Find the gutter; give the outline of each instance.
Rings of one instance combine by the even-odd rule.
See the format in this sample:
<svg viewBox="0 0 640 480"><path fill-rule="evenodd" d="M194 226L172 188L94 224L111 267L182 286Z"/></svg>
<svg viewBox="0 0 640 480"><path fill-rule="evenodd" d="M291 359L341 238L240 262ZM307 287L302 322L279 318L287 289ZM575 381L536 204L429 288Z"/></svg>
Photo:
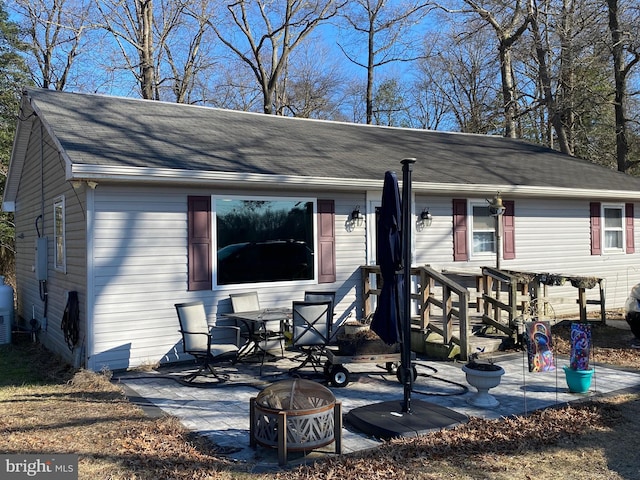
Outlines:
<svg viewBox="0 0 640 480"><path fill-rule="evenodd" d="M332 190L351 191L382 190L383 180L321 177L231 172L200 171L160 168L138 167L118 167L82 164L70 164L67 174L67 181L85 181L110 183L115 182L203 186L246 187L251 185L291 190L303 188L324 187ZM640 200L640 191L616 190L601 190L536 186L481 184L469 184L412 182L412 190L414 194L482 196L494 195L498 192L511 197L580 198L599 200Z"/></svg>

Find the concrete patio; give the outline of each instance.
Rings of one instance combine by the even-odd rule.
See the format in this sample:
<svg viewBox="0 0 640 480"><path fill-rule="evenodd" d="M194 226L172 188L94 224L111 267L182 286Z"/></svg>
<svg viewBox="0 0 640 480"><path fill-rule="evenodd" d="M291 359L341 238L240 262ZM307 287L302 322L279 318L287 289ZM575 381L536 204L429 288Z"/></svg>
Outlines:
<svg viewBox="0 0 640 480"><path fill-rule="evenodd" d="M114 380L123 386L131 401L143 407L150 415L167 414L177 417L185 427L206 437L218 446L230 460L251 464L253 471L261 472L279 469L277 450L259 446L252 449L249 444L249 400L272 382L291 378L287 370L296 365L292 354L287 351L286 358L264 364L263 376L259 376L259 365L243 363L222 368L229 376L228 381L217 385L206 384L199 387L186 386L178 379L192 368L193 364L158 368L148 372L124 372L114 375ZM473 407L467 401L476 391L467 384L459 362L427 360L418 356L415 362L418 374L411 397L412 401L426 402L445 407L463 415L493 419L530 413L535 410L583 400L595 396L640 390L640 370L632 371L596 364L591 390L584 394L569 393L562 368L569 363L567 358L560 357L556 359L557 368L555 372L529 373L525 352L505 354L497 353L494 359L505 371L500 385L489 392L500 401L499 406L489 409ZM351 382L344 388L329 387L342 405L343 417L352 409L381 402L394 401L401 403L404 397L403 386L384 367L373 364L345 364L351 373ZM383 441L361 433L345 421L342 433L342 453L346 454L377 446ZM334 443L310 452L289 453L288 466L335 454ZM315 374L311 368L307 377L326 384L321 374Z"/></svg>

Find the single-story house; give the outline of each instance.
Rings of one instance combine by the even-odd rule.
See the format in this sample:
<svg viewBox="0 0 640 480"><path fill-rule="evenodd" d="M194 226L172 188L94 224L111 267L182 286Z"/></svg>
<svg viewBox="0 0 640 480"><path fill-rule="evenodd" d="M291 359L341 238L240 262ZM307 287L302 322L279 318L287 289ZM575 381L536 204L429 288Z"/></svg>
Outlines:
<svg viewBox="0 0 640 480"><path fill-rule="evenodd" d="M360 266L375 264L375 220L385 172L394 169L402 179L401 159L416 158L412 172L413 262L448 269L475 269L496 264L496 238L487 203L499 192L504 201L501 265L506 269L595 276L606 279L607 308L621 307L633 285L640 282L639 253L634 250L640 198L640 180L538 145L501 137L385 127L283 117L129 98L29 89L24 92L2 207L16 214L17 313L23 320L37 319L39 340L51 349L92 370L119 369L183 359L174 303L202 299L212 322L230 309L230 293L258 289L262 307L289 305L311 289L337 291L336 315L360 319L362 308ZM61 325L68 299L77 296L78 323ZM419 222L421 213L428 211L434 219L429 227ZM360 211L362 222L352 218L353 211Z"/></svg>

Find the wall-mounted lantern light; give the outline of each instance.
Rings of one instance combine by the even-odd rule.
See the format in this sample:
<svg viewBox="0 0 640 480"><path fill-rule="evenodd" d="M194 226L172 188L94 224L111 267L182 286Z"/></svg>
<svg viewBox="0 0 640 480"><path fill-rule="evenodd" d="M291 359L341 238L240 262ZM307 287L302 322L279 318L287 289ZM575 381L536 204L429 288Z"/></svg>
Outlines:
<svg viewBox="0 0 640 480"><path fill-rule="evenodd" d="M433 219L432 215L427 207L425 207L419 216L416 222L416 230L421 231L425 228L431 226Z"/></svg>
<svg viewBox="0 0 640 480"><path fill-rule="evenodd" d="M354 208L354 209L351 214L350 219L351 226L352 228L356 227L360 227L363 225L364 221L364 216L361 212L360 210L360 206L359 205Z"/></svg>

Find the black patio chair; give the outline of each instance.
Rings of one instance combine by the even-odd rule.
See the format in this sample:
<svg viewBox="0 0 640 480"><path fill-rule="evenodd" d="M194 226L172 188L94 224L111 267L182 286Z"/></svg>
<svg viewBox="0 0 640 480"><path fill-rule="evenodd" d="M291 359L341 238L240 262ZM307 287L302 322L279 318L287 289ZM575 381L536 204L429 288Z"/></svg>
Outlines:
<svg viewBox="0 0 640 480"><path fill-rule="evenodd" d="M291 374L309 365L313 367L316 372L323 371L323 359L329 340L332 306L332 301L326 301L312 302L310 301L294 301L292 305L292 324L293 322L292 348L303 353L303 360L300 365L290 369Z"/></svg>
<svg viewBox="0 0 640 480"><path fill-rule="evenodd" d="M329 334L328 336L330 343L336 333L336 329L337 325L334 325L335 313L335 303L336 291L305 291L304 297L304 301L310 302L329 301L331 302L331 308L329 316L330 320L329 327Z"/></svg>

